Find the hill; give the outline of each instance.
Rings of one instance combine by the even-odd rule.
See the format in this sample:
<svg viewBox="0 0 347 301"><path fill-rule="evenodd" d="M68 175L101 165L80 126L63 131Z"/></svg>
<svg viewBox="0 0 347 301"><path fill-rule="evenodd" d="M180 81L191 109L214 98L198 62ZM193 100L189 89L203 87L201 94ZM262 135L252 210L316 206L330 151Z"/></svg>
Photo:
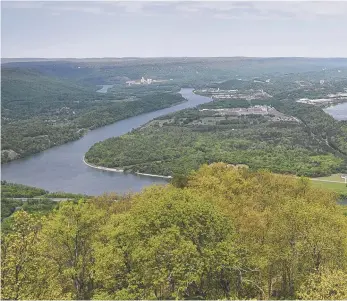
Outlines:
<svg viewBox="0 0 347 301"><path fill-rule="evenodd" d="M346 80L335 79L328 82L325 86L313 79L311 88L302 89L294 80L302 74L296 76L278 78L273 82L266 82L264 78L262 83L234 79L197 90L195 93L212 97L210 102L192 109L188 109L158 118L139 129L120 137L111 138L92 146L86 154L86 160L95 165L123 169L129 172L138 172L169 176L185 173L198 168L202 164L222 161L231 164L246 164L252 169L256 170L265 168L277 173L294 174L315 177L327 175L345 171L347 167L347 143L346 136L347 126L346 122L338 121L323 111L322 107L295 102L302 94L314 97L323 97L333 91L342 91ZM283 91L276 94L275 91Z"/></svg>
<svg viewBox="0 0 347 301"><path fill-rule="evenodd" d="M56 110L68 105L73 107L74 109L78 109L78 103L92 101L97 97L94 87L86 88L70 81L47 76L33 69L7 68L2 68L1 73L1 90L3 113L3 117L11 119L22 119L40 115L53 115Z"/></svg>
<svg viewBox="0 0 347 301"><path fill-rule="evenodd" d="M1 293L4 299L93 299L124 300L144 299L148 300L169 299L252 299L269 300L273 299L340 300L347 298L347 220L333 193L312 187L308 179L299 179L291 176L275 175L268 172L255 172L242 168L235 168L223 163L203 166L187 178L184 184L174 181L175 185L153 186L138 194L125 196L106 195L90 199L82 199L78 202L61 202L55 210L43 216L22 211L18 211L8 219L9 230L1 239L2 279Z"/></svg>
<svg viewBox="0 0 347 301"><path fill-rule="evenodd" d="M3 67L2 72L1 84L2 104L2 131L1 135L2 147L1 157L3 163L44 150L48 148L78 139L89 130L115 122L119 120L143 113L161 109L184 101L181 95L177 95L174 89L164 91L158 90L125 91L119 94L121 99L115 93L107 94L95 93L96 85L87 86L79 84L73 79L68 79L68 74L64 79L45 74L35 69ZM55 65L51 63L50 68L55 69Z"/></svg>

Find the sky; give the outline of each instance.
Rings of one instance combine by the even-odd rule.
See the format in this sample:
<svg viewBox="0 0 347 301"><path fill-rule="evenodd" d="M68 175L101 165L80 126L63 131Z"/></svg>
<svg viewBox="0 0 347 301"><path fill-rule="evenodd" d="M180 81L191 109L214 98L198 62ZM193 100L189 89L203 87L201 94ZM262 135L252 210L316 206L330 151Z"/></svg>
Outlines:
<svg viewBox="0 0 347 301"><path fill-rule="evenodd" d="M174 1L105 1L1 1L1 58L80 58L103 57L220 57L240 56L263 57L347 57L347 1L327 1L323 2L297 1L256 1L252 2L242 1L203 2L195 1L178 2Z"/></svg>

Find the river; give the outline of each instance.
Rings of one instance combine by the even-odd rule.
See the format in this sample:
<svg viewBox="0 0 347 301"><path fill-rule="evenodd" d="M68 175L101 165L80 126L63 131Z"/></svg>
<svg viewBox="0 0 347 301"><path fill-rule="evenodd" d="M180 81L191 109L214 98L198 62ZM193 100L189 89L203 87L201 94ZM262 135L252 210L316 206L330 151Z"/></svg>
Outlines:
<svg viewBox="0 0 347 301"><path fill-rule="evenodd" d="M324 111L332 116L337 120L347 120L347 102L344 103L326 108Z"/></svg>
<svg viewBox="0 0 347 301"><path fill-rule="evenodd" d="M49 149L40 153L2 165L1 169L2 175L2 180L43 188L52 192L61 191L75 193L81 193L91 195L99 195L105 192L113 192L120 193L135 192L139 191L146 186L153 184L162 184L167 183L167 180L159 178L99 170L88 166L83 163L83 157L90 147L97 142L102 141L108 138L122 135L146 123L152 119L160 116L211 101L211 98L195 95L192 89L184 89L179 92L184 96L188 101L172 107L141 115L129 118L101 128L91 131L79 140Z"/></svg>

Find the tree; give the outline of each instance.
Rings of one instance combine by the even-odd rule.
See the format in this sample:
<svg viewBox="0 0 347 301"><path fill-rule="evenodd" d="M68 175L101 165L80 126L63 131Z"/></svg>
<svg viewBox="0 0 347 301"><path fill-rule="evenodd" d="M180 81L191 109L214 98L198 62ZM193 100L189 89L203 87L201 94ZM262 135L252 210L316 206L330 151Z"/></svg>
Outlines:
<svg viewBox="0 0 347 301"><path fill-rule="evenodd" d="M97 247L95 268L99 287L96 298L121 299L138 299L205 298L209 296L228 297L235 295L232 285L232 278L231 274L238 265L237 258L232 238L233 234L232 224L214 205L207 203L192 193L169 186L165 188L153 187L137 197L131 210L121 215L113 217L103 230Z"/></svg>
<svg viewBox="0 0 347 301"><path fill-rule="evenodd" d="M47 216L39 218L22 210L14 214L2 242L2 297L9 299L232 299L291 299L296 298L341 299L346 297L347 241L347 221L342 207L336 204L337 196L330 192L312 187L310 181L282 175L276 175L264 170L255 172L244 168L236 168L228 164L220 163L203 166L188 177L186 186L180 189L172 185L151 187L138 194L124 196L106 195L85 201L62 203Z"/></svg>
<svg viewBox="0 0 347 301"><path fill-rule="evenodd" d="M333 193L311 187L310 183L304 179L272 174L266 171L250 172L244 169L237 169L224 164L220 163L209 166L204 166L189 179L187 187L194 190L208 200L218 204L232 220L237 234L235 241L237 245L247 250L248 261L252 263L254 268L259 273L253 273L252 281L256 283L265 294L264 298L292 298L307 275L323 267L338 268L346 261L347 239L347 228L346 221L336 203L336 197Z"/></svg>
<svg viewBox="0 0 347 301"><path fill-rule="evenodd" d="M342 270L336 270L324 269L322 271L310 274L306 281L300 288L298 295L299 298L309 300L347 300L347 272Z"/></svg>
<svg viewBox="0 0 347 301"><path fill-rule="evenodd" d="M103 216L107 213L97 210L91 203L80 201L76 204L69 202L62 203L60 207L45 223L40 234L42 246L41 253L45 262L50 268L51 272L55 275L55 280L57 288L65 298L80 299L84 300L91 298L93 290L94 276L93 272L94 254L94 250L92 245L100 225L104 221Z"/></svg>
<svg viewBox="0 0 347 301"><path fill-rule="evenodd" d="M15 300L22 299L31 299L36 295L36 291L41 289L35 286L38 284L38 276L36 272L36 266L39 261L37 256L38 244L38 233L41 227L41 221L33 216L24 211L18 211L13 215L13 219L10 228L10 233L3 236L1 243L1 269L2 273L1 282L1 290L2 298Z"/></svg>

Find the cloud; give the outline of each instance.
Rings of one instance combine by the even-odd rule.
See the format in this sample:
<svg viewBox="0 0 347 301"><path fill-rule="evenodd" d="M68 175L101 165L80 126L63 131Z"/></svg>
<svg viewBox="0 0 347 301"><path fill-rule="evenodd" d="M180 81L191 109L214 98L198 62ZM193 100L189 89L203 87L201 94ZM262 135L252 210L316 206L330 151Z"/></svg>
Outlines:
<svg viewBox="0 0 347 301"><path fill-rule="evenodd" d="M114 2L112 3L114 7L118 7L119 8L124 12L130 14L137 14L142 13L143 10L146 3L141 1L128 1L124 2L120 1L118 2Z"/></svg>
<svg viewBox="0 0 347 301"><path fill-rule="evenodd" d="M302 19L326 17L342 17L347 15L347 2L339 1L314 2L308 1L265 1L251 1L253 2L240 1L226 2L221 1L217 2L185 2L177 3L176 10L193 14L198 14L206 16L212 16L216 18L229 19L238 19L242 18L249 19L284 19L293 18Z"/></svg>
<svg viewBox="0 0 347 301"><path fill-rule="evenodd" d="M70 11L75 11L96 14L100 14L104 12L105 7L102 3L98 2L65 1L8 1L2 1L2 8L13 9L27 9L44 10L53 11L52 15L58 15L59 12Z"/></svg>
<svg viewBox="0 0 347 301"><path fill-rule="evenodd" d="M94 14L101 14L106 12L102 7L87 5L67 5L61 6L63 5L56 5L58 6L53 6L48 8L57 12L62 11L74 11L87 13Z"/></svg>
<svg viewBox="0 0 347 301"><path fill-rule="evenodd" d="M347 2L339 1L314 2L308 1L213 1L121 1L117 1L43 1L39 2L31 1L6 1L1 3L4 8L29 9L48 9L55 12L74 11L91 14L127 15L155 16L170 15L178 17L186 16L187 17L199 16L208 18L229 19L303 19L333 17L343 17L347 15Z"/></svg>
<svg viewBox="0 0 347 301"><path fill-rule="evenodd" d="M289 18L288 17L300 19L314 18L325 17L337 17L342 16L347 14L347 2L337 1L316 2L304 1L300 2L292 1L286 2L254 2L254 7L261 11L265 15L277 17Z"/></svg>
<svg viewBox="0 0 347 301"><path fill-rule="evenodd" d="M37 8L35 9L42 8L45 4L45 2L36 1L38 2L30 1L1 1L1 7L4 8L22 9L26 9Z"/></svg>

